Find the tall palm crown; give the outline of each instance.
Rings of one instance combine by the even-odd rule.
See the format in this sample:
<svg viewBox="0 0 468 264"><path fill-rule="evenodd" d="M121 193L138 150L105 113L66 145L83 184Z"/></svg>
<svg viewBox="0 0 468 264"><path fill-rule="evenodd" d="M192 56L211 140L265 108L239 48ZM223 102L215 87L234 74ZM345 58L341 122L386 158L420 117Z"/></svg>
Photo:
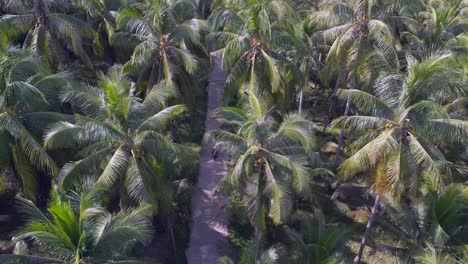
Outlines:
<svg viewBox="0 0 468 264"><path fill-rule="evenodd" d="M340 250L345 239L346 235L345 231L340 227L336 225L331 225L327 226L321 219L306 219L308 220L301 219L304 221L299 222L297 230L286 227L286 232L288 235L288 240L290 240L292 249L289 258L290 263L305 263L309 264L316 263L318 264L331 263L337 258L336 252Z"/></svg>
<svg viewBox="0 0 468 264"><path fill-rule="evenodd" d="M279 92L284 96L288 94L281 82L285 61L279 53L275 52L273 45L275 41L274 26L284 15L293 13L287 1L281 0L224 0L213 2L213 11L209 19L212 33L208 36L220 49L214 53L222 55L222 62L230 71L226 82L227 94L234 95L243 90L254 90L260 87L263 91L275 94ZM277 62L282 58L282 64Z"/></svg>
<svg viewBox="0 0 468 264"><path fill-rule="evenodd" d="M384 53L388 60L394 63L394 67L398 65L394 45L393 35L390 28L378 15L373 12L373 1L359 0L353 3L351 2L333 1L330 3L324 3L324 5L330 5L322 11L314 12L311 15L317 28L321 33L327 43L331 43L327 61L341 62L344 67L338 70L345 69L347 73L338 82L342 82L348 78L348 81L356 77L352 74L360 59L360 55L359 50L364 48L373 49L377 49ZM334 63L334 65L340 65L340 63Z"/></svg>
<svg viewBox="0 0 468 264"><path fill-rule="evenodd" d="M76 114L74 122L61 121L53 125L45 135L44 144L47 149L54 149L70 147L77 147L82 150L76 155L80 160L65 165L59 173L59 177L63 188L67 188L85 175L100 175L96 178L97 184L109 188L119 183L123 186L123 197L128 196L135 201L160 202L170 207L170 203L166 199L171 199L166 195L171 189L166 185L170 180L171 174L169 169L181 163L183 154L192 155L186 148L171 141L166 134L169 121L184 111L184 107L180 105L166 107L164 101L167 97L167 90L163 87L155 87L144 100L131 95L130 83L124 76L119 67L113 67L106 75L100 74L99 87L88 86L64 90L61 97L65 102L69 102L85 116Z"/></svg>
<svg viewBox="0 0 468 264"><path fill-rule="evenodd" d="M150 220L152 211L150 206L146 205L121 211L115 214L110 213L100 205L100 198L104 191L97 189L89 191L93 182L82 182L87 188L80 187L82 191L78 193L63 194L53 191L52 200L45 214L30 201L23 198L17 197L17 206L27 223L16 236L16 240L32 240L38 243L40 248L47 251L49 257L53 257L57 259L35 257L27 255L0 255L0 260L7 262L10 260L35 261L34 263L71 263L75 264L86 263L115 263L112 261L121 261L130 256L133 247L147 244L151 241L153 230Z"/></svg>
<svg viewBox="0 0 468 264"><path fill-rule="evenodd" d="M28 54L14 48L10 48L3 54L1 64L0 95L0 128L4 142L1 147L6 154L2 159L10 157L23 190L26 197L34 201L37 195L38 181L34 168L50 175L55 175L58 169L56 163L42 147L40 137L37 133L29 130L31 123L43 119L56 120L60 118L60 114L45 111L57 110L58 96L59 89L65 87L71 83L70 75L66 73L53 74L50 68L43 64L40 60L28 56Z"/></svg>
<svg viewBox="0 0 468 264"><path fill-rule="evenodd" d="M443 167L447 165L443 154L433 143L437 144L453 142L466 142L468 127L465 121L452 119L441 105L464 95L466 91L453 75L461 74L449 66L454 61L446 54L436 54L422 61L418 61L412 58L408 58L409 69L407 75L389 75L382 78L376 85L374 95L358 90L339 90L339 97L345 100L349 98L360 112L373 114L373 116L360 116L342 117L334 121L334 125L348 130L352 133L366 133L355 144L358 150L348 159L341 164L340 171L346 178L370 169L381 170L376 172L375 187L378 193L382 194L390 188L401 194L402 188L410 189L417 188L418 178L408 177L410 175L419 175L420 170L428 172L440 174ZM402 179L409 180L408 184L403 184Z"/></svg>
<svg viewBox="0 0 468 264"><path fill-rule="evenodd" d="M443 253L447 253L453 250L453 248L463 244L463 238L466 234L466 230L461 226L466 217L466 210L463 206L462 188L453 184L445 186L430 174L425 174L424 179L423 188L425 193L421 197L412 200L407 203L399 203L391 199L385 200L382 215L375 220L383 228L382 236L393 237L391 241L382 242L387 246L394 248L401 252L400 256L403 258L414 258L421 253L421 244L426 248L434 247Z"/></svg>
<svg viewBox="0 0 468 264"><path fill-rule="evenodd" d="M256 231L262 233L265 229L266 213L265 209L269 211L269 216L276 225L288 217L288 203L293 190L299 193L308 191L309 163L307 154L313 144L313 124L302 116L297 114L287 114L278 120L273 113L272 102L267 96L257 96L251 91L243 108L220 108L215 115L223 121L232 125L236 132L216 131L211 132L216 141L216 148L226 151L230 156L234 164L231 172L223 181L237 187L244 198L248 208L248 214Z"/></svg>
<svg viewBox="0 0 468 264"><path fill-rule="evenodd" d="M378 55L378 61L382 61L394 68L399 68L398 58L395 49L395 42L390 28L378 17L373 16L373 1L363 0L358 0L354 2L331 1L323 3L330 6L324 11L314 12L313 16L318 29L321 29L321 34L325 40L325 44L331 45L326 60L327 64L323 69L323 79L329 82L333 79L335 85L332 96L332 101L330 106L329 121L336 115L336 95L339 88L342 88L346 82L346 88L354 89L359 86L365 87L367 85L362 83L362 77L367 75L368 70L359 75L359 70L368 55L376 50ZM344 135L342 131L338 140L338 148L336 154L336 161L339 162ZM344 115L347 116L351 108L351 102L347 100ZM370 62L369 68L371 68L370 72L374 72L375 65ZM366 83L368 86L373 84ZM333 77L337 75L336 79Z"/></svg>
<svg viewBox="0 0 468 264"><path fill-rule="evenodd" d="M28 48L53 65L61 65L68 60L67 52L70 51L77 57L81 59L88 67L93 68L92 63L84 48L84 40L93 38L94 32L90 26L78 18L60 13L51 13L48 7L49 3L43 0L25 1L30 2L29 11L25 13L3 15L0 19L0 32L1 44L3 48L9 42L14 42L25 39L22 46Z"/></svg>
<svg viewBox="0 0 468 264"><path fill-rule="evenodd" d="M122 32L114 34L111 44L117 46L128 46L135 42L132 58L124 66L125 71L140 78L146 76L148 81L146 91L149 92L154 85L161 81L165 81L166 85L172 87L185 88L190 86L189 75L194 73L198 65L197 59L188 48L191 45L200 46L200 31L203 27L203 22L195 18L196 8L192 1L182 0L147 0L140 3L134 4L119 13L117 24L119 29L128 31L128 33Z"/></svg>
<svg viewBox="0 0 468 264"><path fill-rule="evenodd" d="M382 78L375 88L375 96L362 91L352 89L341 90L339 96L343 96L354 104L359 111L370 113L374 116L347 116L341 117L334 121L334 125L353 133L361 133L362 137L355 142L356 152L341 164L338 171L346 178L359 174L368 174L372 175L370 182L375 195L375 201L364 233L359 251L353 263L359 263L374 220L382 198L390 193L399 200L405 197L417 197L421 196L420 189L421 174L429 173L443 182L442 175L450 173L450 163L446 160L442 151L434 144L459 143L464 143L468 137L468 125L466 121L451 119L441 104L465 94L466 90L458 83L459 78L453 78L452 74L458 72L449 66L453 61L449 56L437 54L419 63L409 57L407 76L389 75Z"/></svg>
<svg viewBox="0 0 468 264"><path fill-rule="evenodd" d="M421 32L416 32L415 35L422 41L426 42L426 46L432 46L438 48L442 47L451 39L465 33L464 25L468 19L467 14L463 10L466 6L462 0L450 0L445 2L435 1L430 1L428 9L421 13L420 17L415 18L421 21Z"/></svg>
<svg viewBox="0 0 468 264"><path fill-rule="evenodd" d="M126 7L135 1L130 1L116 0L112 1L106 0L82 0L76 5L81 8L82 8L87 12L89 23L96 22L92 24L97 26L95 42L96 51L97 55L103 56L107 53L111 53L114 58L111 59L116 59L113 53L113 49L109 47L109 43L116 29L117 25L117 10Z"/></svg>

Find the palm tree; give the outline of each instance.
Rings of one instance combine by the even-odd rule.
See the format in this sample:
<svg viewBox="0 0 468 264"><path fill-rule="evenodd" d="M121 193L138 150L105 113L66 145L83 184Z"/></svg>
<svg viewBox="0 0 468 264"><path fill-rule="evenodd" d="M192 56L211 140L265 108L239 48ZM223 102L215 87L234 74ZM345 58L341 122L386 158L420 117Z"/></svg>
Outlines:
<svg viewBox="0 0 468 264"><path fill-rule="evenodd" d="M154 88L143 101L131 94L130 81L122 74L121 67L113 66L106 75L99 73L99 87L86 86L82 87L73 87L62 92L62 101L70 103L84 115L75 114L74 122L66 121L57 122L47 131L44 137L44 145L46 149L80 148L77 155L78 161L68 163L60 170L58 178L63 189L69 188L74 182L87 175L95 175L97 185L109 188L122 185L121 203L125 203L126 196L137 202L145 201L149 203L158 202L163 212L168 213L172 211L172 203L170 182L176 180L174 170L186 161L194 160L193 153L187 148L172 141L167 135L167 131L169 122L184 111L184 106L178 105L167 107L165 101L168 97L167 88L159 86Z"/></svg>
<svg viewBox="0 0 468 264"><path fill-rule="evenodd" d="M88 67L92 69L93 65L84 48L84 40L93 38L94 32L90 26L76 17L67 15L60 13L51 13L48 7L49 3L43 0L33 0L31 6L33 7L25 13L3 15L0 19L0 46L3 47L9 42L16 42L24 39L23 47L29 49L33 52L52 65L63 65L67 60L69 51L82 60Z"/></svg>
<svg viewBox="0 0 468 264"><path fill-rule="evenodd" d="M327 56L327 65L323 70L326 76L338 71L338 75L332 96L332 102L330 108L330 121L336 110L336 96L338 89L343 88L344 83L347 82L347 88L354 89L359 85L358 67L362 64L364 56L371 50L378 50L383 53L385 59L391 63L395 68L399 68L396 53L394 47L394 40L393 35L388 25L383 22L380 18L372 15L373 2L366 0L359 0L354 2L354 8L351 2L333 1L327 12L316 12L314 15L318 28L323 28L322 35L327 42L331 41L331 46ZM341 131L338 141L338 148L336 154L337 163L340 160L341 150L343 143L344 135ZM347 100L344 115L349 115L351 104Z"/></svg>
<svg viewBox="0 0 468 264"><path fill-rule="evenodd" d="M345 231L337 225L328 225L321 219L303 219L297 225L300 227L296 230L286 226L285 229L291 244L289 254L289 263L305 263L310 264L314 263L319 264L332 263L337 257L335 253L339 251L345 239Z"/></svg>
<svg viewBox="0 0 468 264"><path fill-rule="evenodd" d="M133 48L133 54L130 60L124 65L124 71L138 77L138 80L147 80L146 92L150 92L152 87L163 80L166 86L181 89L188 97L189 91L185 90L193 84L191 76L197 70L198 61L189 48L191 44L201 48L200 31L203 27L203 21L195 19L196 9L192 1L186 0L150 1L146 0L124 9L119 13L117 24L119 29L129 31L115 33L110 44L117 47Z"/></svg>
<svg viewBox="0 0 468 264"><path fill-rule="evenodd" d="M301 20L290 18L281 20L281 25L277 25L276 29L280 27L287 33L277 37L278 39L281 38L281 46L278 48L281 54L284 54L292 63L296 63L296 68L292 68L291 74L293 74L299 90L298 101L298 112L301 113L303 108L304 92L307 88L311 79L314 75L317 76L320 69L319 65L322 56L321 52L322 44L314 27L315 27L313 19L312 17L307 15ZM313 81L317 84L317 79ZM294 70L299 72L295 74Z"/></svg>
<svg viewBox="0 0 468 264"><path fill-rule="evenodd" d="M466 244L466 232L461 225L465 218L466 209L463 204L464 202L461 194L462 187L454 185L445 186L432 175L426 173L422 187L427 193L419 198L409 200L408 204L389 199L384 200L385 207L383 208L382 217L377 217L376 221L383 229L382 235L394 238L391 240L387 240L379 247L397 252L399 256L406 258L413 258L419 261L431 259L437 254L430 254L430 252L442 255L455 259L455 256L463 256L463 245ZM461 246L459 253L456 250ZM437 247L437 253L433 250ZM433 248L427 252L425 250Z"/></svg>
<svg viewBox="0 0 468 264"><path fill-rule="evenodd" d="M292 14L292 9L286 0L270 0L266 1L260 0L249 1L237 0L221 0L213 2L213 11L209 18L211 30L208 38L217 45L215 55L220 54L222 58L222 64L230 71L226 82L227 96L238 96L239 91L255 90L259 87L266 93L281 95L283 101L288 101L289 92L283 83L284 66L287 62L279 53L275 52L273 44L279 42L274 40L278 34L274 33L274 24L287 14Z"/></svg>
<svg viewBox="0 0 468 264"><path fill-rule="evenodd" d="M354 143L355 153L341 164L338 169L341 175L346 179L359 174L373 174L370 180L375 196L375 200L355 263L359 263L382 197L390 192L398 197L405 193L417 196L419 177L419 172L432 173L440 177L442 172L449 172L448 168L449 164L441 151L435 144L466 143L468 132L468 124L464 121L450 118L440 104L452 98L457 98L466 92L454 76L458 74L455 70L450 68L451 58L446 54L436 54L420 62L408 57L408 75L391 75L383 77L377 84L374 91L375 95L353 89L339 90L338 97L353 103L359 111L374 115L372 116L347 116L341 117L334 121L333 126L358 134L361 138Z"/></svg>
<svg viewBox="0 0 468 264"><path fill-rule="evenodd" d="M20 182L24 195L29 199L35 201L38 191L38 181L36 169L48 175L54 176L58 170L57 165L41 145L40 135L28 129L34 122L42 122L48 119L54 120L61 115L49 111L57 110L58 94L59 89L66 86L70 83L69 75L65 73L52 74L51 70L40 61L14 48L9 48L3 55L1 64L0 95L0 130L5 141L1 146L2 152L7 154L5 158L9 159Z"/></svg>
<svg viewBox="0 0 468 264"><path fill-rule="evenodd" d="M112 63L115 63L117 59L113 49L109 45L117 26L117 18L118 12L116 11L123 8L133 3L135 1L127 1L119 0L115 1L97 0L81 0L79 6L85 9L88 15L88 20L91 20L92 22L96 22L98 28L96 33L95 44L96 53L101 56L106 56L104 55L109 54Z"/></svg>
<svg viewBox="0 0 468 264"><path fill-rule="evenodd" d="M451 39L457 36L465 33L464 26L463 24L466 22L466 16L463 12L464 5L462 0L450 0L443 3L435 1L431 1L427 7L427 11L421 13L421 31L413 33L412 37L424 43L427 48L442 48Z"/></svg>
<svg viewBox="0 0 468 264"><path fill-rule="evenodd" d="M442 253L439 251L433 248L428 248L425 253L422 254L416 257L416 263L421 264L457 264L464 263L468 260L466 256L462 259L458 260L458 259L451 256L452 255Z"/></svg>
<svg viewBox="0 0 468 264"><path fill-rule="evenodd" d="M281 244L271 246L265 250L264 250L259 257L255 249L250 242L247 246L242 248L241 250L238 264L277 264L284 263L284 261L287 261L285 249ZM223 257L218 260L218 264L229 264L236 263L228 257Z"/></svg>
<svg viewBox="0 0 468 264"><path fill-rule="evenodd" d="M153 232L151 221L152 210L150 205L142 205L136 208L130 208L114 213L108 212L99 202L104 191L103 189L95 189L91 191L93 181L83 181L82 192L67 195L53 191L51 202L45 214L29 200L19 197L17 199L17 206L19 211L24 217L27 223L21 228L16 237L15 241L28 240L34 240L42 250L46 250L47 255L56 259L37 259L38 263L72 263L76 264L87 263L118 263L131 256L133 247L150 244ZM36 257L25 255L0 255L1 263L19 261L36 261ZM126 259L135 263L143 263L136 260Z"/></svg>
<svg viewBox="0 0 468 264"><path fill-rule="evenodd" d="M223 179L223 183L234 187L243 197L247 206L249 219L256 232L258 241L255 249L259 250L259 242L266 229L267 214L276 225L284 221L288 215L291 194L293 190L299 194L308 190L309 168L309 163L307 154L313 145L312 137L314 125L302 116L294 113L283 115L281 119L277 119L273 112L271 99L266 96L258 96L250 91L243 108L228 107L219 109L216 114L219 119L233 126L235 133L223 131L213 131L209 133L216 141L216 149L220 151L226 151L234 164L230 174Z"/></svg>

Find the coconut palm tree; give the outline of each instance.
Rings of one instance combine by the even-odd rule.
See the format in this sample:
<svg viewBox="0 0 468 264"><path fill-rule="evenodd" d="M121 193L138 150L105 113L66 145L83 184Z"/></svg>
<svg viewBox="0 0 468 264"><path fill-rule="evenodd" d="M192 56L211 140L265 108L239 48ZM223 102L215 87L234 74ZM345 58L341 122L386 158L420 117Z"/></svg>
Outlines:
<svg viewBox="0 0 468 264"><path fill-rule="evenodd" d="M127 1L119 0L115 1L99 0L81 0L78 7L82 7L88 13L88 23L93 23L97 26L95 41L95 50L97 55L105 57L107 53L112 63L115 63L117 58L115 52L109 45L117 26L117 22L118 10L125 8L134 3L134 1Z"/></svg>
<svg viewBox="0 0 468 264"><path fill-rule="evenodd" d="M257 240L256 250L260 250L258 243L266 229L267 215L276 224L283 222L288 217L291 202L290 197L294 190L297 193L307 192L310 167L307 154L313 145L314 125L302 116L294 113L284 115L279 119L274 115L271 98L264 96L260 96L249 92L243 108L228 107L219 109L216 114L219 119L233 126L235 133L224 131L213 131L209 133L216 141L215 150L226 151L230 156L233 166L230 174L223 179L223 183L233 187L243 196L246 204L250 221L256 232Z"/></svg>
<svg viewBox="0 0 468 264"><path fill-rule="evenodd" d="M223 66L229 70L229 75L226 82L227 96L239 96L240 91L254 90L259 87L266 93L281 95L283 101L288 101L290 93L283 83L284 67L287 62L280 54L275 51L274 43L279 43L275 39L279 34L274 33L274 24L284 16L292 13L292 8L286 0L270 0L266 1L260 0L251 1L235 0L221 0L213 2L213 11L209 18L211 30L208 39L214 43L217 51L213 53L221 55Z"/></svg>
<svg viewBox="0 0 468 264"><path fill-rule="evenodd" d="M240 254L238 264L274 264L285 263L282 261L287 261L285 249L283 245L277 244L279 245L274 245L265 250L259 255L256 251L254 247L253 247L250 242L247 246L242 248ZM229 264L236 263L231 259L227 257L223 257L218 260L218 264Z"/></svg>
<svg viewBox="0 0 468 264"><path fill-rule="evenodd" d="M151 223L152 208L148 205L142 205L136 208L130 208L114 213L108 212L100 203L101 197L105 191L101 189L89 190L94 186L92 181L83 181L82 192L78 193L63 194L56 191L52 191L52 200L45 214L29 200L19 197L17 199L17 208L26 221L26 225L22 227L15 238L16 241L29 240L35 241L41 249L46 250L47 255L56 259L38 258L36 263L71 263L75 264L88 263L119 263L132 255L131 250L137 246L146 245L151 241L153 230ZM24 255L0 255L1 263L19 263L15 261L36 261L35 257ZM136 260L126 259L135 263L143 263Z"/></svg>
<svg viewBox="0 0 468 264"><path fill-rule="evenodd" d="M84 48L85 40L93 38L94 32L90 26L81 20L75 17L60 13L52 13L49 9L49 3L43 0L25 1L30 3L30 9L26 12L22 12L19 14L11 14L3 15L0 19L0 43L3 48L9 42L13 42L22 41L23 47L29 49L33 52L52 65L61 65L68 60L68 52L70 52L85 63L89 68L93 68L92 63Z"/></svg>
<svg viewBox="0 0 468 264"><path fill-rule="evenodd" d="M425 47L431 48L442 48L451 39L466 32L466 26L464 26L467 18L466 13L462 11L466 6L466 4L464 5L462 0L451 0L443 2L435 1L430 1L426 8L425 12L422 12L419 18L421 25L419 32L414 32L411 37L418 41L419 43L423 42Z"/></svg>
<svg viewBox="0 0 468 264"><path fill-rule="evenodd" d="M190 94L187 90L193 83L191 77L195 72L198 66L198 61L195 55L189 50L190 44L201 48L200 31L204 25L203 21L196 19L196 8L192 1L185 0L153 1L146 0L132 5L119 12L117 26L122 32L115 33L110 44L117 47L125 47L133 49L133 54L130 60L124 65L124 71L146 81L146 92L150 92L152 87L163 80L166 86L180 89L186 95Z"/></svg>
<svg viewBox="0 0 468 264"><path fill-rule="evenodd" d="M342 250L341 248L345 239L345 231L337 225L328 225L321 219L314 218L300 221L297 225L300 226L296 229L293 229L287 226L285 227L290 243L289 263L306 263L310 264L315 263L335 263L332 261L337 259L336 252Z"/></svg>
<svg viewBox="0 0 468 264"><path fill-rule="evenodd" d="M398 255L404 258L414 258L417 262L427 258L434 254L428 254L431 252L449 257L454 259L463 257L463 245L466 244L466 231L461 224L466 218L466 209L464 205L464 199L461 194L462 187L454 185L445 186L432 175L425 174L422 188L426 193L419 198L409 200L409 203L403 203L390 199L384 199L382 203L384 204L382 215L377 217L376 222L383 228L382 236L392 237L392 240L385 240L379 246L384 249L398 252ZM437 248L437 252L434 252L434 248Z"/></svg>
<svg viewBox="0 0 468 264"><path fill-rule="evenodd" d="M466 92L453 74L458 75L455 69L450 68L451 58L446 54L436 54L420 62L408 57L408 73L404 75L391 75L383 77L377 84L374 91L375 95L353 89L339 90L338 97L353 103L360 112L372 114L372 116L348 116L341 117L334 121L333 126L345 129L349 132L358 134L360 138L354 143L355 151L352 156L343 162L338 169L341 175L346 179L359 174L372 175L370 182L375 195L375 200L355 263L359 262L382 197L390 193L400 197L404 192L412 196L417 196L418 190L418 184L421 172L430 173L440 176L443 171L449 173L448 168L449 164L441 151L435 144L465 143L468 135L468 125L464 120L451 119L441 104L451 98L457 98Z"/></svg>
<svg viewBox="0 0 468 264"><path fill-rule="evenodd" d="M315 31L315 25L313 19L310 15L305 15L305 17L300 19L290 18L283 19L275 28L282 28L282 31L287 32L276 38L281 39L281 46L278 47L278 51L286 57L296 67L290 68L298 87L298 112L301 113L303 108L304 92L307 88L311 80L314 76L318 76L320 69L319 65L322 57L322 44L317 31ZM317 78L312 80L317 83Z"/></svg>
<svg viewBox="0 0 468 264"><path fill-rule="evenodd" d="M48 120L56 120L61 115L50 112L58 109L58 91L70 83L70 76L65 73L53 74L50 69L39 60L31 57L16 48L9 48L3 55L1 64L0 95L0 128L4 144L0 146L5 154L3 165L7 165L9 160L20 183L24 194L27 198L35 201L38 191L38 185L37 170L51 176L55 175L58 169L54 161L41 145L40 134L29 130L31 124Z"/></svg>
<svg viewBox="0 0 468 264"><path fill-rule="evenodd" d="M422 264L453 264L464 263L458 261L454 258L449 255L445 254L443 254L439 252L433 248L429 248L426 253L425 253L421 255L416 258L417 263Z"/></svg>
<svg viewBox="0 0 468 264"><path fill-rule="evenodd" d="M330 118L336 113L336 94L339 88L343 88L344 84L347 83L347 88L352 89L356 89L359 84L358 68L366 54L371 50L378 50L383 53L387 61L391 62L395 68L399 68L398 62L394 46L394 40L393 35L388 25L383 22L380 18L372 13L373 1L363 0L359 0L354 2L333 1L325 4L330 6L324 11L314 13L314 18L317 22L318 26L325 41L332 43L327 56L327 66L323 68L325 75L337 73L330 109ZM338 148L336 152L336 158L337 162L340 160L341 150L343 143L344 134L341 133L338 140ZM347 100L344 114L346 117L349 113L351 104ZM326 77L326 79L334 79L331 77Z"/></svg>
<svg viewBox="0 0 468 264"><path fill-rule="evenodd" d="M155 87L143 101L132 95L130 82L123 74L120 67L115 66L109 70L107 76L100 72L98 87L87 86L81 87L72 87L62 92L62 100L71 104L81 114L75 114L74 121L63 121L55 123L44 135L44 145L46 149L78 148L77 161L68 163L60 170L58 178L63 189L69 188L74 182L87 175L94 175L97 185L109 188L121 186L121 202L125 204L126 196L137 202L159 203L162 212L170 212L173 206L172 202L170 182L177 180L175 170L180 167L184 160L196 160L190 150L183 146L172 141L167 134L169 121L173 119L184 111L184 106L178 105L167 107L165 101L168 97L167 89L161 86Z"/></svg>

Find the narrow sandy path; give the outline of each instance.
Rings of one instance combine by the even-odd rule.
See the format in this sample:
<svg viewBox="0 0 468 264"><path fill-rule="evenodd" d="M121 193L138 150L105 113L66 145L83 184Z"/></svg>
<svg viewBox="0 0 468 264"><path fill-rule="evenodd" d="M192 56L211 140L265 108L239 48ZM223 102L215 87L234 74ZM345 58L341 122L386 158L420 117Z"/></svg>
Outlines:
<svg viewBox="0 0 468 264"><path fill-rule="evenodd" d="M190 240L189 247L186 252L187 260L189 264L216 264L219 257L229 254L229 246L227 237L228 233L227 228L227 218L221 206L225 203L218 197L214 197L214 192L218 183L228 172L225 155L221 153L217 155L217 160L214 162L211 152L214 141L211 139L203 144L198 180L195 190L193 192L191 205L192 217L191 235ZM205 123L205 133L209 131L221 129L221 124L213 117L213 113L216 108L221 106L222 98L222 92L227 74L221 70L220 59L216 57L213 60L213 69L209 77L207 115Z"/></svg>

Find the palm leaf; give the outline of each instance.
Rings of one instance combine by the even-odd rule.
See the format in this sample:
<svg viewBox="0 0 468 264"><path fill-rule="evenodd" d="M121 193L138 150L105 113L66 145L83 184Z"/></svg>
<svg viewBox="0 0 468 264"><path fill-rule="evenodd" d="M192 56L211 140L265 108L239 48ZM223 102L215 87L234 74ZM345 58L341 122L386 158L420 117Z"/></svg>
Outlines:
<svg viewBox="0 0 468 264"><path fill-rule="evenodd" d="M245 139L235 134L226 131L218 130L208 132L207 136L213 136L215 141L215 148L218 150L224 151L229 154L235 156L240 155L246 151L248 147Z"/></svg>
<svg viewBox="0 0 468 264"><path fill-rule="evenodd" d="M66 189L70 186L81 177L83 177L87 175L96 173L103 160L112 153L113 149L111 147L107 147L95 153L94 153L83 159L78 161L65 164L58 174L58 179L61 183L62 188Z"/></svg>
<svg viewBox="0 0 468 264"><path fill-rule="evenodd" d="M284 193L282 189L284 188L281 185L276 179L270 165L267 161L264 166L265 170L265 180L266 184L263 190L264 194L271 198L271 203L269 215L272 219L275 224L281 223L282 209L281 205Z"/></svg>
<svg viewBox="0 0 468 264"><path fill-rule="evenodd" d="M280 75L277 64L276 60L275 60L262 49L261 48L261 52L265 61L267 65L269 80L272 88L272 92L274 93L278 91L280 83Z"/></svg>
<svg viewBox="0 0 468 264"><path fill-rule="evenodd" d="M363 111L368 114L375 115L386 118L392 119L394 111L378 98L370 94L363 91L352 89L339 89L337 96L344 101L350 99L354 106L356 106L359 110Z"/></svg>
<svg viewBox="0 0 468 264"><path fill-rule="evenodd" d="M15 171L21 183L21 188L23 193L26 198L35 202L38 193L39 187L38 175L37 177L33 168L28 161L19 145L12 145L11 148L12 156L15 168Z"/></svg>
<svg viewBox="0 0 468 264"><path fill-rule="evenodd" d="M57 167L55 163L52 159L42 147L30 133L14 118L6 113L2 113L4 114L0 114L0 126L10 133L10 135L14 137L20 143L25 154L33 164L37 165L39 168L47 170L54 176L57 171Z"/></svg>
<svg viewBox="0 0 468 264"><path fill-rule="evenodd" d="M125 244L133 241L142 243L144 245L148 244L151 240L153 232L153 228L149 219L152 214L151 206L147 205L143 205L133 210L120 212L114 216L110 214L106 215L96 223L95 230L97 231L94 235L97 242L95 250L98 256L106 260L107 257L117 254L122 250Z"/></svg>
<svg viewBox="0 0 468 264"><path fill-rule="evenodd" d="M56 123L49 127L49 128L44 135L44 147L47 149L70 148L75 147L79 141L79 136L83 129L82 127L68 122L63 122L61 121Z"/></svg>
<svg viewBox="0 0 468 264"><path fill-rule="evenodd" d="M22 35L24 35L29 31L32 26L34 21L34 15L24 14L26 15L3 15L0 19L0 33L1 39L0 45L3 47L9 42L17 38Z"/></svg>
<svg viewBox="0 0 468 264"><path fill-rule="evenodd" d="M368 143L354 154L343 162L338 169L339 173L344 179L348 179L348 178L366 170L375 167L380 160L388 156L397 149L398 143L394 137L395 129L394 128L385 131L377 137Z"/></svg>
<svg viewBox="0 0 468 264"><path fill-rule="evenodd" d="M359 135L366 132L378 130L384 128L388 124L393 125L397 125L393 121L383 118L379 117L367 116L343 116L334 120L331 125L331 129L338 128L344 129L350 131L350 133L355 133Z"/></svg>
<svg viewBox="0 0 468 264"><path fill-rule="evenodd" d="M123 177L127 171L129 155L128 154L124 147L120 146L113 154L113 155L107 164L104 170L97 181L98 184L101 184L106 187L111 187L117 180L119 178Z"/></svg>
<svg viewBox="0 0 468 264"><path fill-rule="evenodd" d="M436 142L445 143L454 143L461 142L459 143L467 142L468 136L468 121L453 119L435 119L429 121L430 127L430 137L433 138Z"/></svg>
<svg viewBox="0 0 468 264"><path fill-rule="evenodd" d="M162 131L166 129L170 121L182 113L186 110L185 106L181 105L175 105L166 108L158 112L158 113L147 119L138 127L138 130L147 130L154 129L152 130Z"/></svg>

